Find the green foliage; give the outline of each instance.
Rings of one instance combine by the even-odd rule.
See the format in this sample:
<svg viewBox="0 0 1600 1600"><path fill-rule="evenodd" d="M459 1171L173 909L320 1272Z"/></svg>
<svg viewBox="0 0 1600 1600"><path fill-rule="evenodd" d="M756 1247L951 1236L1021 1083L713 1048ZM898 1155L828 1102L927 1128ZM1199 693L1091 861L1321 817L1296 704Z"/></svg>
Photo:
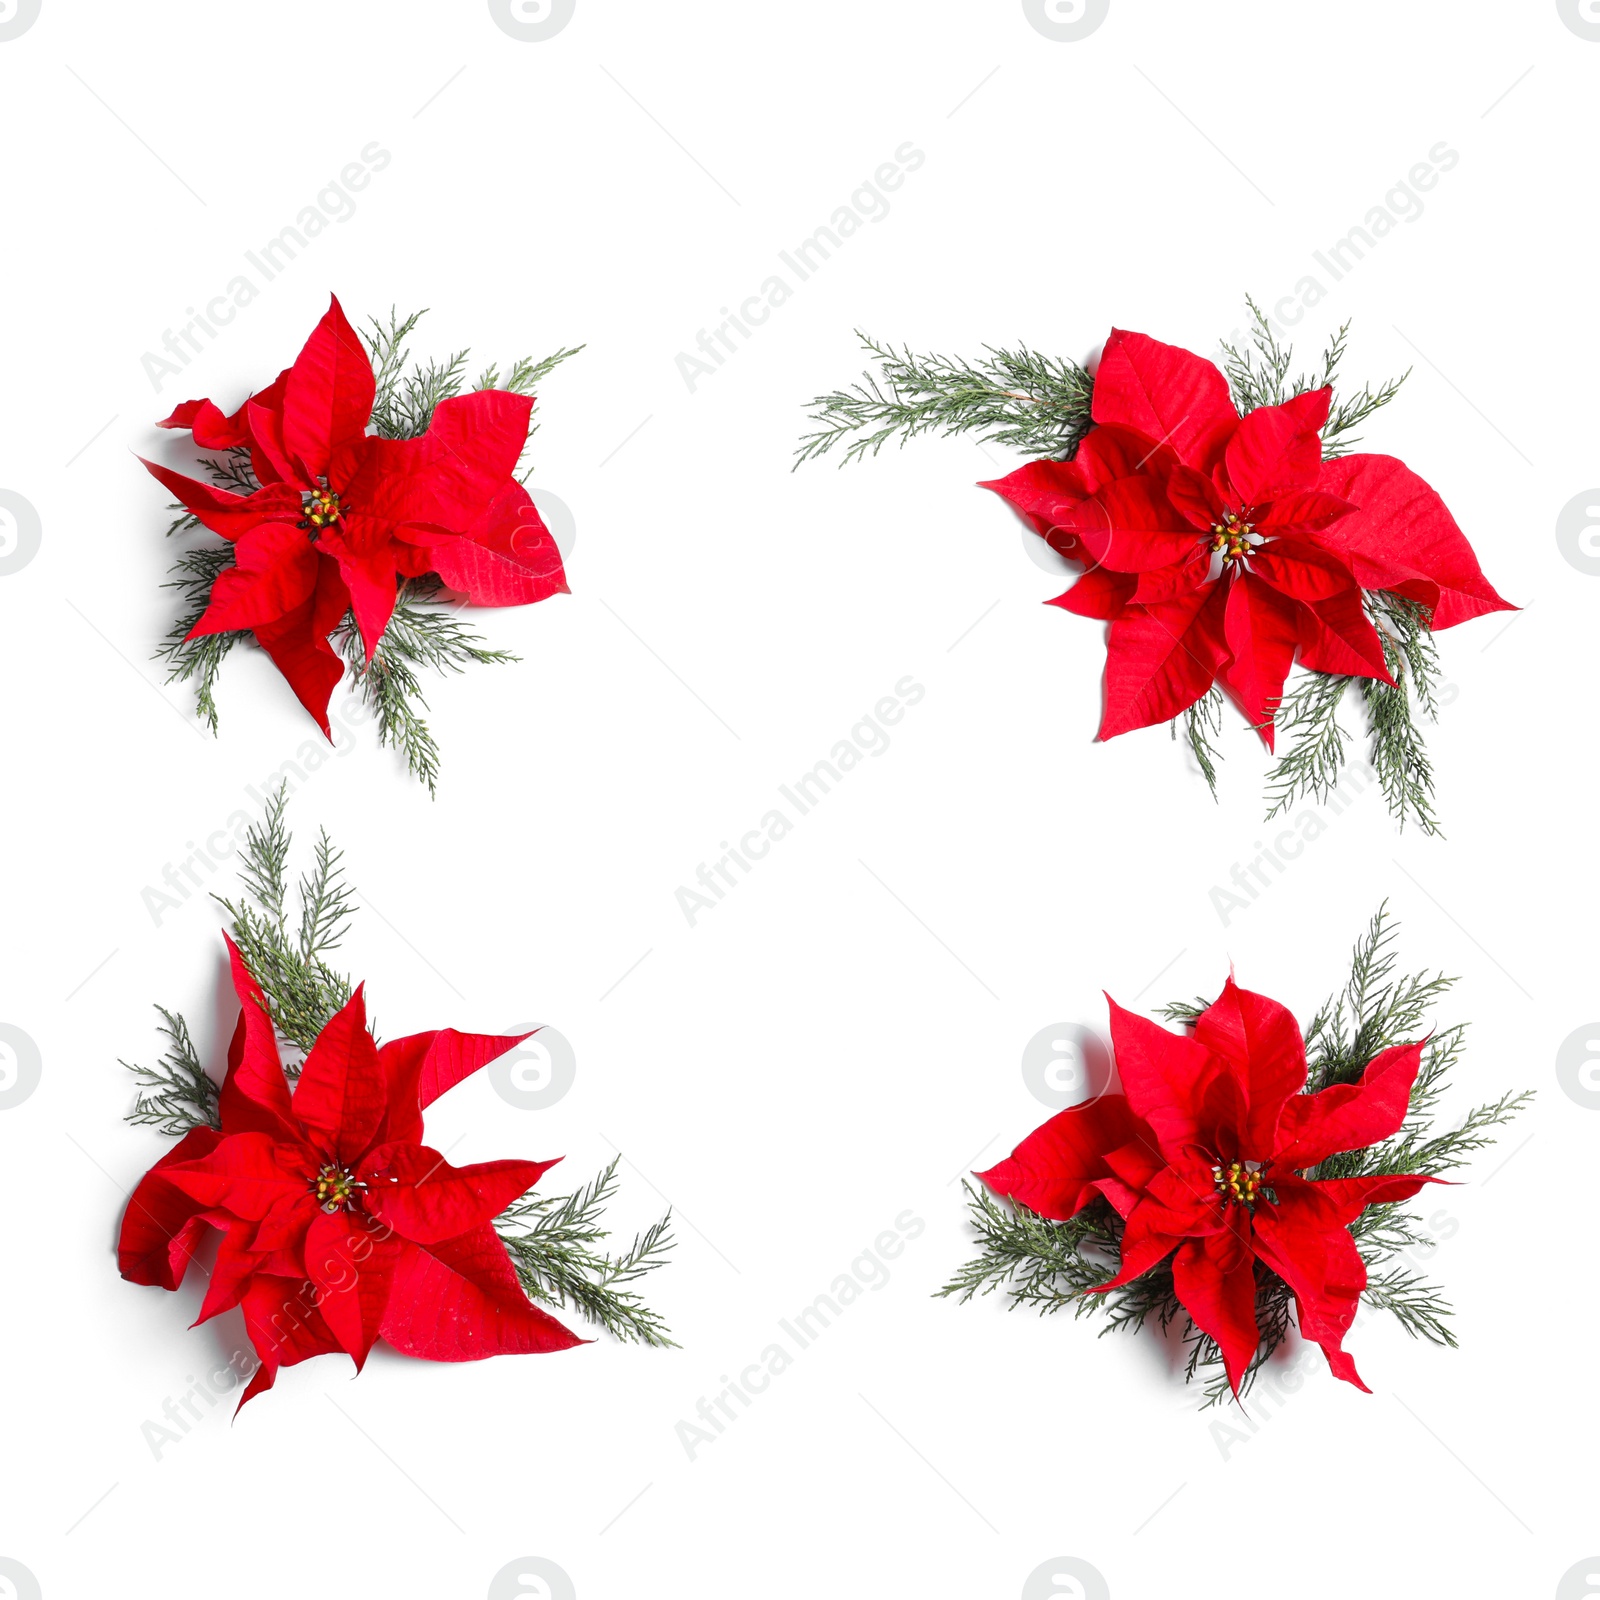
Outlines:
<svg viewBox="0 0 1600 1600"><path fill-rule="evenodd" d="M343 876L342 856L324 832L319 832L311 870L301 876L297 884L298 918L291 922L294 910L289 888L288 863L292 841L284 820L289 788L284 783L271 798L262 821L248 828L240 868L246 894L236 900L217 898L231 919L233 935L247 966L261 986L279 1034L304 1054L354 990L349 978L329 964L329 957L340 948L355 908L353 892Z"/></svg>
<svg viewBox="0 0 1600 1600"><path fill-rule="evenodd" d="M1103 1314L1107 1331L1139 1328L1152 1319L1162 1330L1178 1325L1188 1346L1186 1377L1204 1382L1204 1405L1218 1404L1230 1394L1219 1348L1190 1321L1174 1293L1170 1260L1105 1295L1090 1292L1113 1275L1120 1256L1122 1219L1101 1201L1067 1222L1055 1222L968 1185L969 1220L977 1236L978 1252L938 1293L963 1301L1001 1291L1012 1307L1027 1306L1041 1313ZM1352 952L1351 974L1344 987L1324 1004L1305 1030L1308 1093L1357 1080L1378 1052L1423 1035L1426 1017L1455 981L1435 973L1397 974L1396 926L1381 906ZM1302 1175L1313 1180L1405 1173L1439 1176L1459 1169L1532 1100L1532 1092L1508 1093L1440 1127L1441 1099L1463 1048L1464 1026L1456 1025L1429 1034L1405 1123L1395 1136L1365 1150L1336 1154ZM1409 1335L1432 1343L1455 1346L1448 1302L1407 1257L1433 1245L1420 1220L1403 1203L1368 1207L1350 1229L1370 1273L1365 1303L1394 1316ZM1286 1284L1258 1262L1256 1318L1262 1341L1240 1387L1243 1394L1291 1330L1293 1301ZM1208 1004L1205 1000L1172 1003L1160 1011L1167 1021L1190 1026Z"/></svg>
<svg viewBox="0 0 1600 1600"><path fill-rule="evenodd" d="M439 751L423 715L427 708L419 672L460 672L470 665L509 663L519 659L509 652L487 649L442 595L438 578L431 576L402 584L396 609L371 663L367 663L352 612L346 614L331 639L346 661L350 680L374 715L381 746L393 746L404 756L410 773L435 793L439 774ZM437 404L464 392L470 354L462 349L443 361L414 359L408 342L424 312L401 317L392 311L386 324L373 318L366 340L377 384L370 428L380 437L409 440L426 433ZM192 639L187 636L208 605L216 578L235 563L232 544L189 548L174 562L167 587L179 591L182 612L155 655L167 664L167 682L194 682L197 713L215 735L219 716L213 693L223 661L238 644L255 645L248 630ZM541 359L518 357L504 373L496 362L484 369L472 387L529 394L559 365L584 347L563 348ZM220 489L246 496L260 487L247 449L239 448L200 461L202 469ZM180 505L168 535L194 531L202 525ZM537 425L530 425L524 460Z"/></svg>
<svg viewBox="0 0 1600 1600"><path fill-rule="evenodd" d="M365 649L351 613L332 636L335 646L347 659L351 680L375 717L380 746L394 746L404 755L409 771L435 795L439 773L439 750L421 713L428 709L418 669L460 673L468 664L499 664L520 659L508 652L488 649L460 618L457 607L441 596L441 585L432 576L404 583L391 619L370 662L366 660Z"/></svg>
<svg viewBox="0 0 1600 1600"><path fill-rule="evenodd" d="M595 1248L610 1236L600 1221L603 1209L616 1192L618 1156L597 1177L575 1194L557 1197L531 1192L508 1208L497 1225L528 1296L562 1308L570 1306L620 1340L676 1348L662 1319L628 1285L663 1263L673 1244L669 1211L615 1257Z"/></svg>
<svg viewBox="0 0 1600 1600"><path fill-rule="evenodd" d="M1217 797L1217 763L1221 758L1221 753L1214 741L1221 736L1224 698L1220 689L1214 686L1182 716L1186 740L1215 801ZM1178 737L1179 718L1171 723L1173 739Z"/></svg>
<svg viewBox="0 0 1600 1600"><path fill-rule="evenodd" d="M262 821L248 828L239 867L245 893L233 900L216 897L231 919L233 937L261 989L281 1041L303 1054L354 991L350 979L331 965L357 906L344 876L341 852L320 832L310 868L290 890L289 863L293 841L285 822L286 784L271 797ZM621 1340L665 1347L673 1344L663 1319L645 1304L635 1284L662 1264L673 1247L669 1212L636 1237L630 1247L614 1256L599 1248L610 1235L603 1224L604 1209L616 1195L618 1157L577 1193L564 1196L529 1192L495 1220L497 1228L529 1298L560 1309L570 1307ZM158 1006L166 1050L153 1068L122 1062L136 1076L138 1099L127 1120L178 1137L199 1126L219 1127L217 1085L200 1062L185 1018ZM284 1065L291 1082L298 1076L304 1061Z"/></svg>
<svg viewBox="0 0 1600 1600"><path fill-rule="evenodd" d="M879 452L884 444L897 437L901 446L921 434L950 435L976 433L980 442L993 442L1035 456L1071 457L1090 425L1092 378L1077 362L1049 358L1020 345L1016 350L989 348L975 361L914 352L882 344L857 331L862 346L878 364L879 373L867 372L853 387L820 396L811 402L809 420L817 426L798 447L796 466L845 445L840 464Z"/></svg>
<svg viewBox="0 0 1600 1600"><path fill-rule="evenodd" d="M229 545L200 547L182 553L170 569L171 577L164 587L179 591L183 609L155 655L168 666L167 682L194 681L196 685L196 712L215 735L218 730L218 714L213 692L222 663L234 646L251 638L247 631L215 634L193 639L187 637L209 603L210 591L219 574L234 564L234 546Z"/></svg>
<svg viewBox="0 0 1600 1600"><path fill-rule="evenodd" d="M1350 686L1356 685L1366 715L1370 761L1389 810L1402 829L1409 820L1431 836L1441 831L1433 805L1433 771L1425 749L1420 719L1437 720L1440 668L1427 608L1401 596L1369 591L1363 598L1382 645L1393 686L1374 679L1305 672L1298 675L1280 705L1275 722L1286 745L1268 777L1268 820L1286 811L1305 795L1324 801L1337 785L1347 759L1347 734L1337 717Z"/></svg>
<svg viewBox="0 0 1600 1600"><path fill-rule="evenodd" d="M162 1019L159 1029L168 1042L165 1052L152 1069L125 1062L119 1063L134 1073L139 1088L135 1108L126 1119L135 1124L153 1126L172 1137L180 1137L198 1126L220 1128L216 1086L199 1060L184 1017L158 1005L157 1010Z"/></svg>
<svg viewBox="0 0 1600 1600"><path fill-rule="evenodd" d="M1237 347L1223 342L1223 369L1236 407L1242 415L1262 406L1281 404L1294 396L1327 386L1335 390L1328 419L1322 433L1324 459L1332 459L1348 453L1360 440L1352 431L1395 397L1410 371L1373 389L1365 383L1359 393L1342 398L1338 395L1338 370L1346 352L1350 323L1341 326L1324 352L1320 370L1288 378L1293 362L1293 347L1280 345L1269 320L1250 296L1245 299L1251 315L1247 344Z"/></svg>

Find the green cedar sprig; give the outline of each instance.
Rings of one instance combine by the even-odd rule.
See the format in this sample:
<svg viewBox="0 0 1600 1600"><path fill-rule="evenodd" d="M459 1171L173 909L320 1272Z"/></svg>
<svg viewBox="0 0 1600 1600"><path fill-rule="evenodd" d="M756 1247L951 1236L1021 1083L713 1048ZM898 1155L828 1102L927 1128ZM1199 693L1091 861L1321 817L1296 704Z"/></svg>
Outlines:
<svg viewBox="0 0 1600 1600"><path fill-rule="evenodd" d="M1103 1295L1089 1292L1114 1274L1120 1255L1123 1221L1105 1202L1097 1202L1068 1222L1053 1221L968 1184L969 1218L979 1250L938 1293L963 1302L1000 1291L1011 1308L1024 1305L1044 1314L1103 1315L1106 1331L1141 1328L1152 1320L1163 1332L1176 1324L1187 1343L1186 1379L1203 1381L1203 1407L1220 1403L1230 1395L1220 1349L1193 1324L1175 1296L1170 1261ZM1428 1014L1456 981L1437 973L1397 974L1396 925L1381 906L1353 950L1350 978L1315 1015L1304 1032L1308 1061L1307 1094L1357 1079L1380 1050L1421 1036ZM1438 1119L1450 1072L1462 1054L1465 1029L1460 1024L1431 1032L1403 1127L1392 1138L1370 1148L1332 1156L1305 1174L1315 1180L1395 1173L1440 1176L1460 1169L1532 1100L1532 1092L1507 1093L1442 1126ZM1401 1203L1367 1208L1350 1228L1370 1275L1363 1301L1394 1316L1409 1335L1438 1345L1456 1346L1448 1301L1406 1257L1433 1244L1420 1219ZM1262 1342L1240 1385L1244 1394L1292 1328L1292 1295L1282 1280L1258 1263L1256 1317ZM1170 1022L1191 1024L1208 1003L1196 1000L1170 1004L1160 1012Z"/></svg>
<svg viewBox="0 0 1600 1600"><path fill-rule="evenodd" d="M249 827L241 853L242 896L217 901L228 913L235 942L261 987L281 1042L305 1055L326 1023L349 1000L354 985L333 963L356 907L338 849L320 833L310 868L290 891L288 866L293 841L285 822L286 784L271 797L262 820ZM670 1330L638 1293L637 1281L663 1264L674 1245L669 1211L617 1255L605 1251L604 1211L617 1192L618 1156L593 1180L574 1194L562 1196L532 1190L495 1220L497 1228L529 1299L560 1309L570 1307L620 1340L671 1347ZM137 1100L128 1120L178 1138L195 1127L220 1128L217 1084L202 1065L183 1015L158 1006L166 1049L154 1066L121 1063L136 1075ZM285 1062L290 1081L298 1077L304 1059Z"/></svg>

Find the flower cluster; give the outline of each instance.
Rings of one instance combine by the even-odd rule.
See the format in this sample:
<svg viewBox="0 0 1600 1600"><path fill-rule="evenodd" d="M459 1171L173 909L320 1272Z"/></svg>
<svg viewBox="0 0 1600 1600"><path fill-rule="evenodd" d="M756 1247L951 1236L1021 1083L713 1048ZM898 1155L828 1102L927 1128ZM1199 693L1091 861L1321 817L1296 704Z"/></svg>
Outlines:
<svg viewBox="0 0 1600 1600"><path fill-rule="evenodd" d="M371 359L335 298L293 365L229 416L209 400L188 400L160 425L188 429L201 449L246 452L256 489L234 494L147 461L146 467L203 526L231 542L235 561L216 576L207 605L188 638L250 631L326 734L328 701L344 670L328 635L352 613L369 663L394 610L401 583L431 574L475 603L496 606L527 604L567 590L560 553L515 471L528 437L532 398L487 388L443 400L434 409L427 431L412 439L388 439L367 433L377 388Z"/></svg>
<svg viewBox="0 0 1600 1600"><path fill-rule="evenodd" d="M1321 433L1328 420L1331 391L1324 387L1239 415L1222 371L1199 356L1136 333L1113 330L1093 381L1092 426L1070 461L1037 460L990 484L1059 552L1086 570L1053 605L1109 624L1102 739L1175 718L1220 682L1270 747L1285 680L1296 657L1311 671L1393 682L1363 591L1385 591L1425 608L1434 630L1509 606L1488 583L1466 538L1436 492L1394 457L1363 453L1324 461Z"/></svg>
<svg viewBox="0 0 1600 1600"><path fill-rule="evenodd" d="M1121 1091L1063 1111L1029 1136L1008 1159L979 1176L988 1187L1042 1217L1065 1221L1097 1201L1107 1203L1122 1220L1120 1268L1093 1292L1104 1294L1170 1261L1174 1293L1196 1327L1218 1345L1235 1395L1261 1341L1256 1313L1259 1272L1274 1275L1293 1294L1302 1335L1320 1344L1335 1376L1366 1389L1342 1344L1367 1283L1367 1270L1349 1228L1366 1207L1407 1200L1435 1178L1406 1173L1320 1180L1306 1174L1334 1155L1367 1147L1393 1136L1405 1121L1424 1043L1394 1045L1372 1059L1359 1080L1304 1094L1308 1068L1302 1035L1290 1012L1271 999L1237 987L1231 976L1219 998L1199 1015L1191 1035L1177 1035L1110 1002L1111 1027Z"/></svg>
<svg viewBox="0 0 1600 1600"><path fill-rule="evenodd" d="M376 1045L367 1027L360 988L319 1034L291 1091L264 995L230 939L231 974L242 1008L219 1097L220 1127L195 1127L141 1179L128 1204L117 1249L121 1274L132 1282L177 1290L208 1226L223 1234L198 1322L239 1306L260 1364L240 1404L273 1385L278 1369L320 1354L347 1352L360 1370L378 1337L403 1353L440 1362L567 1349L583 1341L526 1296L492 1220L532 1187L553 1162L502 1160L456 1168L424 1143L423 1110L439 1096L521 1040L437 1030Z"/></svg>

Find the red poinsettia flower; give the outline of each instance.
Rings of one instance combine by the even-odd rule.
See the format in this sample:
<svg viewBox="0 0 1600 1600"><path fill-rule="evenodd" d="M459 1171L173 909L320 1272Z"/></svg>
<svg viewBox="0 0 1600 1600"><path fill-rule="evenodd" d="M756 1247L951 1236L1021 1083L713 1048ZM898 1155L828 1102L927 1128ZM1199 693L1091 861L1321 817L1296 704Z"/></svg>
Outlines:
<svg viewBox="0 0 1600 1600"><path fill-rule="evenodd" d="M235 542L237 564L220 575L191 637L250 629L327 734L326 705L343 669L326 636L348 610L353 610L369 661L392 614L400 581L432 573L476 603L497 606L531 603L567 589L560 555L531 498L513 475L527 437L532 398L499 390L479 390L438 404L425 435L394 441L366 433L377 389L370 358L335 298L293 365L229 417L209 400L184 402L160 426L189 429L202 449L247 449L260 489L249 495L233 495L146 461L147 468L208 528Z"/></svg>
<svg viewBox="0 0 1600 1600"><path fill-rule="evenodd" d="M1085 565L1083 577L1051 604L1110 623L1102 739L1174 718L1220 681L1272 748L1274 714L1295 655L1311 670L1390 681L1380 640L1363 607L1362 590L1385 590L1428 606L1434 630L1509 606L1487 582L1465 537L1436 492L1394 457L1361 454L1323 461L1320 433L1328 418L1331 391L1323 388L1239 417L1223 373L1208 360L1140 334L1113 330L1095 376L1091 427L1072 462L1036 461L990 483L1059 553Z"/></svg>
<svg viewBox="0 0 1600 1600"><path fill-rule="evenodd" d="M1007 1159L980 1177L991 1189L1050 1219L1065 1220L1100 1198L1124 1219L1120 1271L1095 1292L1110 1291L1171 1257L1175 1293L1196 1326L1219 1345L1234 1393L1260 1342L1255 1314L1258 1270L1277 1275L1294 1295L1301 1333L1321 1346L1335 1375L1366 1390L1343 1344L1368 1277L1349 1227L1366 1206L1407 1200L1434 1179L1410 1174L1313 1181L1303 1175L1329 1157L1380 1142L1400 1130L1421 1060L1422 1042L1388 1048L1369 1062L1360 1081L1305 1095L1306 1057L1293 1015L1275 1001L1237 987L1230 976L1222 995L1200 1016L1191 1035L1174 1034L1108 1000L1121 1091L1065 1110L1033 1133Z"/></svg>
<svg viewBox="0 0 1600 1600"><path fill-rule="evenodd" d="M423 1108L521 1040L438 1030L376 1045L367 1029L361 989L318 1035L291 1094L264 997L230 939L233 980L242 1006L219 1099L221 1129L195 1128L139 1182L126 1208L118 1248L120 1273L131 1282L177 1289L208 1225L224 1235L197 1324L239 1305L260 1364L239 1404L273 1385L278 1369L316 1355L346 1351L360 1369L379 1336L403 1353L441 1362L566 1349L583 1341L528 1299L492 1222L555 1162L497 1161L456 1168L423 1143Z"/></svg>

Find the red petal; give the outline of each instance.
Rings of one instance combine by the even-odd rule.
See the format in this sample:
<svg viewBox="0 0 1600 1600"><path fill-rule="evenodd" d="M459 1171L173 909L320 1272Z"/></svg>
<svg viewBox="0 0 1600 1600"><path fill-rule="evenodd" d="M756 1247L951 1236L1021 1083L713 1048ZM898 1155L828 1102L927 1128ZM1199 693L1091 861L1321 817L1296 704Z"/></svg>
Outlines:
<svg viewBox="0 0 1600 1600"><path fill-rule="evenodd" d="M348 485L348 495L361 511L394 524L424 524L463 534L482 518L497 497L515 481L513 475L526 440L532 400L503 391L486 390L446 400L436 407L428 432L418 439L399 441L368 439L363 446L361 468Z"/></svg>
<svg viewBox="0 0 1600 1600"><path fill-rule="evenodd" d="M1209 477L1191 467L1179 465L1165 479L1166 494L1172 506L1197 530L1210 530L1221 518L1227 509L1224 501Z"/></svg>
<svg viewBox="0 0 1600 1600"><path fill-rule="evenodd" d="M1061 509L1060 528L1076 537L1088 555L1074 558L1122 573L1148 572L1180 563L1195 553L1200 542L1188 520L1172 506L1159 479L1144 476L1116 480L1079 504Z"/></svg>
<svg viewBox="0 0 1600 1600"><path fill-rule="evenodd" d="M1007 1159L977 1177L996 1193L1016 1201L1042 1216L1064 1221L1097 1197L1096 1182L1112 1175L1106 1154L1141 1137L1152 1139L1149 1132L1132 1113L1123 1095L1107 1094L1095 1100L1062 1111L1023 1140Z"/></svg>
<svg viewBox="0 0 1600 1600"><path fill-rule="evenodd" d="M526 1299L500 1239L490 1224L471 1233L427 1246L403 1243L394 1272L390 1298L382 1329L383 1337L403 1353L440 1361L475 1360L498 1354L556 1351L584 1342L548 1314Z"/></svg>
<svg viewBox="0 0 1600 1600"><path fill-rule="evenodd" d="M1027 463L1001 479L980 482L978 486L994 491L1029 522L1037 533L1048 539L1058 525L1061 514L1088 496L1091 491L1081 469L1073 462L1042 460Z"/></svg>
<svg viewBox="0 0 1600 1600"><path fill-rule="evenodd" d="M248 1290L252 1277L264 1257L246 1247L256 1230L256 1225L248 1221L235 1221L229 1224L207 1287L201 1309L192 1326L198 1326L239 1304Z"/></svg>
<svg viewBox="0 0 1600 1600"><path fill-rule="evenodd" d="M393 1273L402 1243L377 1223L357 1213L342 1211L331 1213L319 1212L308 1228L304 1247L307 1276L319 1292L318 1307L326 1325L360 1370L378 1336L391 1290Z"/></svg>
<svg viewBox="0 0 1600 1600"><path fill-rule="evenodd" d="M393 538L393 525L360 512L344 516L336 527L322 534L317 549L337 562L362 638L367 660L371 660L392 615L398 594L400 557L410 553Z"/></svg>
<svg viewBox="0 0 1600 1600"><path fill-rule="evenodd" d="M1197 1327L1216 1341L1221 1349L1230 1386L1237 1398L1240 1383L1260 1341L1255 1315L1255 1278L1253 1258L1247 1253L1236 1263L1226 1263L1227 1243L1209 1239L1186 1241L1173 1260L1174 1292Z"/></svg>
<svg viewBox="0 0 1600 1600"><path fill-rule="evenodd" d="M244 420L244 408L230 418L208 399L186 401L156 425L166 429L190 429L195 443L202 448L223 450L248 446L250 439Z"/></svg>
<svg viewBox="0 0 1600 1600"><path fill-rule="evenodd" d="M1121 1246L1121 1256L1117 1273L1105 1282L1096 1285L1088 1292L1103 1293L1121 1286L1141 1276L1163 1260L1184 1241L1181 1236L1163 1232L1155 1223L1155 1219L1164 1219L1164 1209L1145 1200L1133 1208L1126 1220Z"/></svg>
<svg viewBox="0 0 1600 1600"><path fill-rule="evenodd" d="M251 1398L272 1386L279 1368L292 1365L316 1355L336 1353L341 1347L316 1307L314 1287L296 1279L257 1273L242 1301L247 1332L261 1363L240 1399L240 1410Z"/></svg>
<svg viewBox="0 0 1600 1600"><path fill-rule="evenodd" d="M427 1244L466 1233L490 1222L532 1187L555 1162L503 1160L454 1169L437 1151L412 1143L391 1143L373 1150L360 1171L368 1186L367 1207L405 1239Z"/></svg>
<svg viewBox="0 0 1600 1600"><path fill-rule="evenodd" d="M1367 1277L1365 1265L1350 1234L1342 1227L1329 1224L1327 1208L1314 1199L1302 1204L1300 1192L1315 1186L1279 1184L1280 1205L1258 1205L1254 1221L1256 1256L1286 1283L1294 1294L1301 1333L1321 1346L1334 1375L1369 1393L1350 1356L1342 1351L1342 1340L1352 1324Z"/></svg>
<svg viewBox="0 0 1600 1600"><path fill-rule="evenodd" d="M310 600L275 622L257 627L255 637L325 734L331 738L327 709L333 691L344 675L344 663L328 641L329 634L349 609L351 599L334 560L319 555L317 586Z"/></svg>
<svg viewBox="0 0 1600 1600"><path fill-rule="evenodd" d="M1247 1123L1239 1131L1241 1149L1225 1152L1228 1156L1263 1161L1274 1153L1274 1137L1285 1102L1303 1088L1307 1074L1303 1039L1292 1013L1273 999L1238 987L1230 974L1221 995L1197 1020L1193 1037L1209 1050L1236 1065L1247 1094Z"/></svg>
<svg viewBox="0 0 1600 1600"><path fill-rule="evenodd" d="M423 1137L422 1109L461 1081L533 1035L493 1036L462 1033L444 1028L390 1041L379 1050L387 1085L388 1111L378 1134L381 1141L420 1144Z"/></svg>
<svg viewBox="0 0 1600 1600"><path fill-rule="evenodd" d="M450 536L428 544L427 553L433 569L450 588L466 594L476 604L499 606L530 604L555 594L569 592L559 551L526 489L513 481L493 502L487 512L462 536Z"/></svg>
<svg viewBox="0 0 1600 1600"><path fill-rule="evenodd" d="M233 984L241 1005L241 1014L229 1051L228 1070L219 1094L220 1117L224 1133L261 1132L276 1140L291 1140L299 1135L292 1113L289 1090L281 1065L274 1027L263 995L232 939L224 932Z"/></svg>
<svg viewBox="0 0 1600 1600"><path fill-rule="evenodd" d="M1257 727L1269 750L1273 748L1273 721L1298 642L1299 626L1296 605L1250 573L1240 573L1232 580L1225 611L1225 637L1232 659L1219 675L1253 726Z"/></svg>
<svg viewBox="0 0 1600 1600"><path fill-rule="evenodd" d="M1286 494L1274 500L1254 523L1258 531L1281 534L1294 533L1303 534L1320 531L1352 513L1356 508L1348 502L1329 494L1314 490Z"/></svg>
<svg viewBox="0 0 1600 1600"><path fill-rule="evenodd" d="M1118 1074L1131 1111L1149 1126L1167 1160L1184 1159L1184 1148L1195 1140L1203 1087L1217 1069L1205 1047L1193 1038L1175 1034L1138 1015L1124 1009L1108 996L1112 1038Z"/></svg>
<svg viewBox="0 0 1600 1600"><path fill-rule="evenodd" d="M1349 1226L1368 1206L1398 1203L1411 1198L1429 1184L1444 1184L1445 1180L1423 1175L1376 1175L1359 1178L1310 1182L1309 1186L1328 1202L1341 1226Z"/></svg>
<svg viewBox="0 0 1600 1600"><path fill-rule="evenodd" d="M1332 390L1326 388L1293 398L1283 404L1258 408L1244 417L1228 442L1225 458L1228 476L1240 506L1248 507L1261 505L1296 491L1315 488L1321 461L1320 431L1327 420Z"/></svg>
<svg viewBox="0 0 1600 1600"><path fill-rule="evenodd" d="M1181 598L1150 607L1131 606L1109 626L1104 711L1099 737L1105 740L1127 731L1168 721L1189 707L1208 690L1227 655L1218 620L1222 588L1214 583Z"/></svg>
<svg viewBox="0 0 1600 1600"><path fill-rule="evenodd" d="M209 1153L167 1169L170 1182L205 1208L223 1211L238 1220L259 1221L280 1201L303 1192L314 1169L301 1146L276 1143L268 1134L251 1132L225 1136Z"/></svg>
<svg viewBox="0 0 1600 1600"><path fill-rule="evenodd" d="M310 601L319 579L318 555L302 531L290 522L267 522L240 532L235 544L236 564L220 572L214 581L206 609L190 631L189 639L220 633L269 628Z"/></svg>
<svg viewBox="0 0 1600 1600"><path fill-rule="evenodd" d="M1352 589L1331 599L1302 607L1299 616L1302 665L1312 670L1375 678L1392 685L1394 681L1385 661L1382 642L1366 613L1358 590Z"/></svg>
<svg viewBox="0 0 1600 1600"><path fill-rule="evenodd" d="M1113 620L1122 614L1139 581L1132 575L1109 572L1101 568L1093 568L1083 574L1069 590L1045 603L1076 614L1100 620Z"/></svg>
<svg viewBox="0 0 1600 1600"><path fill-rule="evenodd" d="M174 1290L181 1284L205 1223L202 1205L162 1176L164 1169L210 1154L223 1137L219 1132L206 1126L191 1129L140 1181L132 1193L124 1214L118 1242L118 1265L121 1276L131 1282Z"/></svg>
<svg viewBox="0 0 1600 1600"><path fill-rule="evenodd" d="M1360 595L1347 560L1303 538L1282 536L1254 549L1249 557L1251 573L1290 598L1312 604L1344 595Z"/></svg>
<svg viewBox="0 0 1600 1600"><path fill-rule="evenodd" d="M364 346L335 297L290 370L283 392L282 441L285 454L311 478L326 478L334 450L365 432L375 395L375 377Z"/></svg>
<svg viewBox="0 0 1600 1600"><path fill-rule="evenodd" d="M1336 1153L1364 1148L1395 1135L1405 1120L1412 1088L1420 1068L1423 1041L1386 1049L1368 1064L1359 1083L1333 1086L1311 1096L1298 1096L1286 1105L1279 1127L1275 1164L1295 1170L1308 1168Z"/></svg>
<svg viewBox="0 0 1600 1600"><path fill-rule="evenodd" d="M252 462L258 479L280 481L307 489L317 487L313 477L290 456L283 442L283 413L280 405L263 404L263 396L246 403L245 411L247 424L253 441Z"/></svg>
<svg viewBox="0 0 1600 1600"><path fill-rule="evenodd" d="M1095 376L1092 409L1096 423L1124 425L1156 442L1167 444L1188 464L1200 465L1200 445L1208 433L1238 420L1224 376L1212 363L1176 346L1164 344L1144 335L1114 329L1106 344Z"/></svg>
<svg viewBox="0 0 1600 1600"><path fill-rule="evenodd" d="M208 529L232 541L263 523L296 523L303 517L300 492L283 484L269 485L248 496L232 494L139 457L151 474Z"/></svg>
<svg viewBox="0 0 1600 1600"><path fill-rule="evenodd" d="M352 1166L367 1152L387 1108L387 1081L372 1038L367 1029L363 986L358 986L351 998L320 1032L307 1056L292 1097L293 1114L321 1148L347 1166Z"/></svg>
<svg viewBox="0 0 1600 1600"><path fill-rule="evenodd" d="M1388 589L1433 607L1433 628L1442 629L1495 610L1514 609L1496 593L1482 573L1471 547L1437 493L1400 461L1383 455L1355 455L1323 463L1318 487L1355 504L1359 509L1322 533L1322 541L1350 558L1359 584L1366 589Z"/></svg>

